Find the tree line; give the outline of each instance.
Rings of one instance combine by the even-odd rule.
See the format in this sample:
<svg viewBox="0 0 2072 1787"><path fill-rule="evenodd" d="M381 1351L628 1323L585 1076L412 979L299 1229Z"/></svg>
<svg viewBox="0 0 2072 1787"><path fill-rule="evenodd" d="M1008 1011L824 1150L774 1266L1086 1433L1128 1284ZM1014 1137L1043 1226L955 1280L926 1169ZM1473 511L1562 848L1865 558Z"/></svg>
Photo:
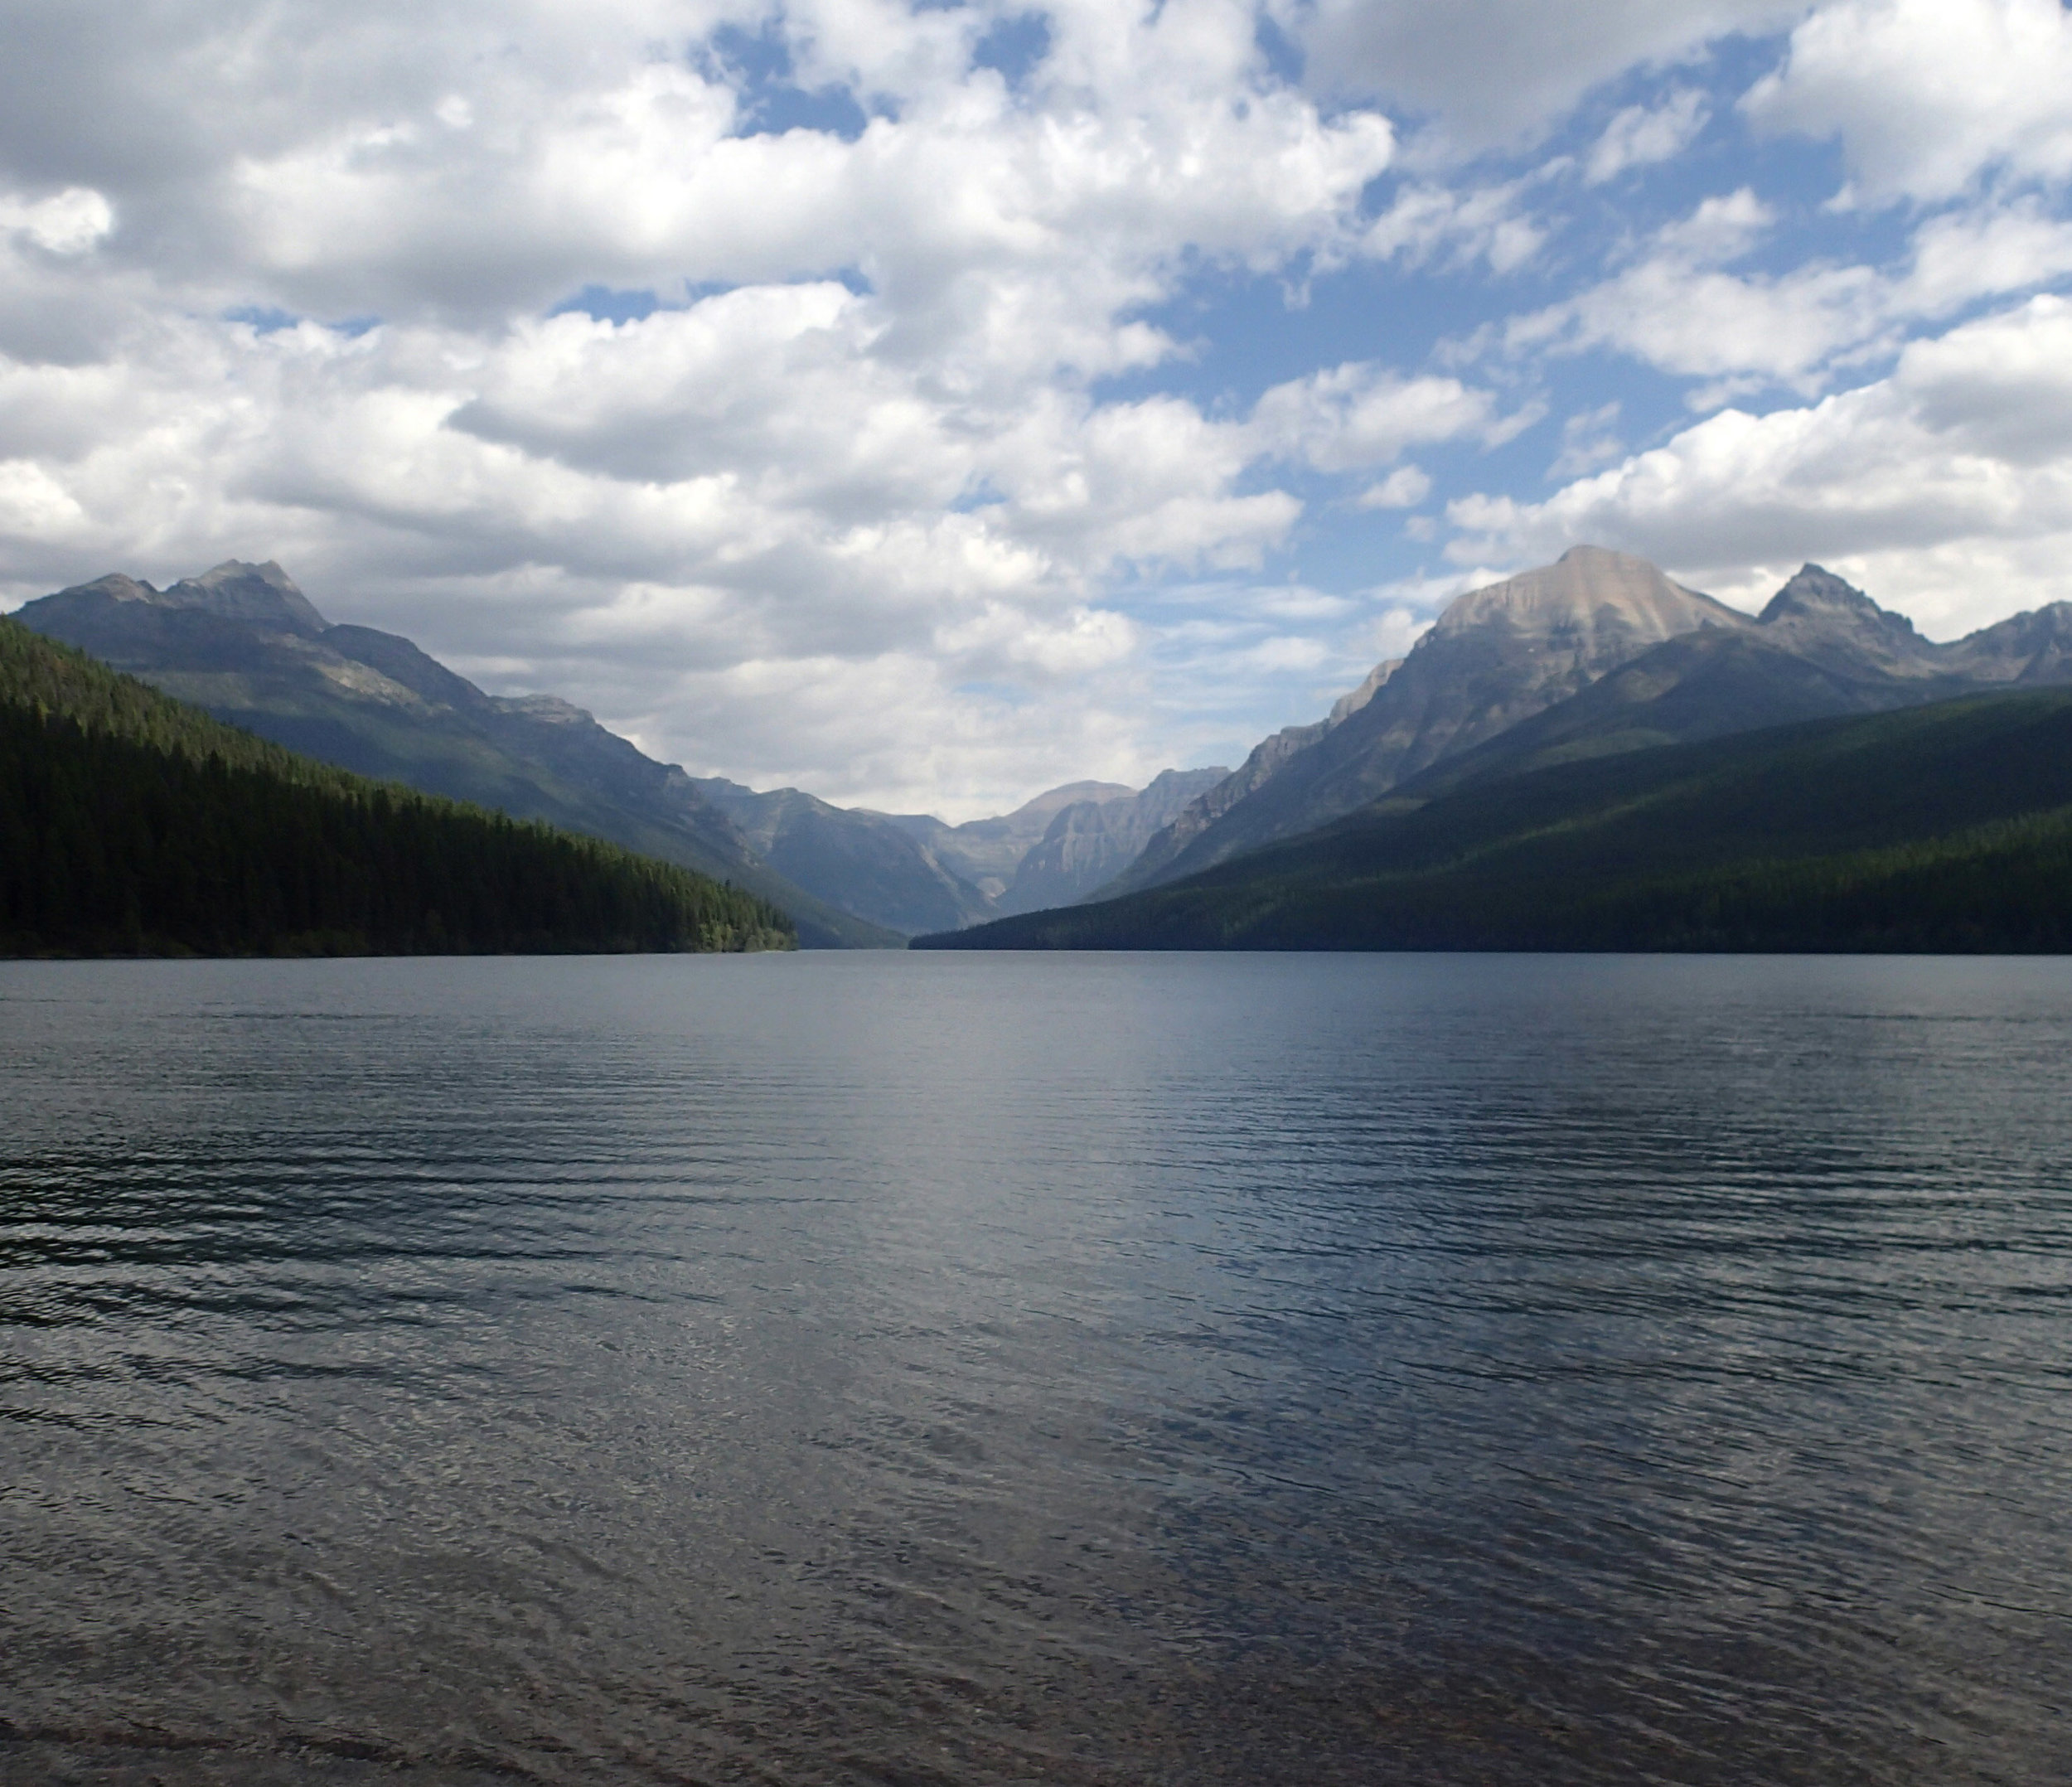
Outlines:
<svg viewBox="0 0 2072 1787"><path fill-rule="evenodd" d="M766 902L734 888L602 841L355 776L259 739L8 621L0 620L0 952L16 954L305 954L731 951L794 947L791 921Z"/></svg>
<svg viewBox="0 0 2072 1787"><path fill-rule="evenodd" d="M1453 787L1421 802L1402 795L1317 833L1107 903L1014 917L915 943L917 947L2072 952L2072 690L1975 695L1887 714L1824 720L1579 761Z"/></svg>

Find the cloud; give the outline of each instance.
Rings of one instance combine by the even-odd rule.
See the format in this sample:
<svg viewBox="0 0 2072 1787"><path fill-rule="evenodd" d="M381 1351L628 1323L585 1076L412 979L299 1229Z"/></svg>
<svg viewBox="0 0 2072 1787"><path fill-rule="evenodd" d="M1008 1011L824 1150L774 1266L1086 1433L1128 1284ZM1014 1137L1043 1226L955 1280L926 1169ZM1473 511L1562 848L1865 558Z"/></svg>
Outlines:
<svg viewBox="0 0 2072 1787"><path fill-rule="evenodd" d="M1359 680L1380 612L1407 613L1446 498L1495 555L1603 514L1635 530L1742 451L1755 490L1822 390L1866 431L1779 486L1777 513L1867 516L1865 467L1883 464L1925 561L1978 535L1970 477L2035 515L2060 460L2042 313L2016 309L2036 357L1950 322L2072 277L2050 94L2062 20L2036 6L1963 0L1955 97L1932 90L1947 31L1929 8L1839 0L1615 0L1598 7L1400 0L1053 0L1036 29L1022 0L628 0L604 10L569 0L23 0L0 70L0 590L15 600L119 566L163 582L228 555L281 558L336 614L406 631L503 689L554 689L691 765L893 806L1018 798L1048 779L1149 772L1164 753L1229 754ZM1823 216L1746 140L1748 128L1840 134L1862 192L1917 201L1876 227ZM1629 458L1620 439L1659 414L1661 380L1712 405L1784 388L1796 404ZM1535 453L1502 454L1560 390L1568 416L1548 503ZM1768 31L1776 74L1735 111L1745 56L1711 54L1729 34ZM1881 137L1881 80L1912 123Z"/></svg>
<svg viewBox="0 0 2072 1787"><path fill-rule="evenodd" d="M1592 409L1570 416L1563 424L1561 453L1548 472L1551 477L1574 477L1624 457L1625 449L1616 432L1623 406L1615 400Z"/></svg>
<svg viewBox="0 0 2072 1787"><path fill-rule="evenodd" d="M1528 195L1537 181L1529 178L1457 191L1431 182L1406 182L1358 239L1358 253L1374 260L1399 260L1414 268L1433 264L1457 269L1480 261L1498 274L1513 273L1529 262L1544 243L1548 231L1526 209Z"/></svg>
<svg viewBox="0 0 2072 1787"><path fill-rule="evenodd" d="M1406 379L1370 362L1353 362L1275 386L1262 395L1254 410L1251 428L1260 450L1302 461L1322 472L1336 472L1388 463L1411 446L1475 436L1491 437L1502 429L1493 395L1448 376L1425 375Z"/></svg>
<svg viewBox="0 0 2072 1787"><path fill-rule="evenodd" d="M74 186L41 200L31 201L17 196L0 196L0 231L18 235L30 244L52 254L70 257L86 253L109 233L114 225L114 211L104 195L88 187Z"/></svg>
<svg viewBox="0 0 2072 1787"><path fill-rule="evenodd" d="M1911 313L1936 317L1955 310L1980 297L2018 292L2062 279L2072 273L2072 222L2050 216L2033 196L1933 216L1921 225L1913 240L1911 264L1900 286L1899 307Z"/></svg>
<svg viewBox="0 0 2072 1787"><path fill-rule="evenodd" d="M1804 9L1796 0L1601 0L1585 7L1549 7L1539 0L1464 0L1435 6L1421 0L1272 0L1270 11L1307 53L1310 80L1322 92L1378 96L1434 117L1455 147L1471 150L1534 138L1599 85L1637 65L1664 66L1731 32L1765 32L1791 23Z"/></svg>
<svg viewBox="0 0 2072 1787"><path fill-rule="evenodd" d="M1403 509L1416 507L1430 494L1433 482L1428 474L1413 464L1400 467L1381 481L1366 489L1356 500L1356 506L1363 509Z"/></svg>
<svg viewBox="0 0 2072 1787"><path fill-rule="evenodd" d="M1876 339L1890 322L1886 284L1871 268L1808 264L1779 276L1729 272L1721 265L1745 254L1771 220L1769 211L1750 191L1705 200L1691 215L1662 229L1634 264L1569 299L1511 322L1504 344L1512 353L1612 348L1682 377L1802 382L1818 376L1837 355Z"/></svg>
<svg viewBox="0 0 2072 1787"><path fill-rule="evenodd" d="M1812 404L1759 416L1730 409L1535 504L1485 495L1455 500L1447 514L1463 535L1449 551L1462 559L1538 560L1585 540L1635 551L1716 588L1754 596L1767 578L1804 559L1861 568L1875 593L1904 602L1920 617L1960 631L2049 600L2072 598L2072 301L2045 295L1905 348L1890 376Z"/></svg>
<svg viewBox="0 0 2072 1787"><path fill-rule="evenodd" d="M1099 399L1094 381L1166 361L1174 343L1140 315L1204 264L1267 270L1350 247L1367 186L1394 157L1392 127L1372 109L1321 109L1266 68L1247 0L1180 0L1142 12L1072 0L1049 7L1043 52L1008 78L976 57L1007 5L918 9L877 0L637 0L603 14L569 0L460 0L429 15L384 0L345 10L307 0L170 0L138 16L88 0L26 17L1 84L0 321L0 579L23 596L117 565L163 579L234 553L282 558L341 614L394 625L511 685L563 689L687 761L740 743L750 770L890 799L942 771L935 736L966 736L981 713L1045 764L1044 731L1115 756L1129 726L1080 708L1079 685L1141 709L1121 682L1142 632L1104 593L1114 580L1252 566L1290 535L1300 501L1245 475L1263 451L1256 430L1178 395ZM759 729L699 703L784 682L800 715L824 683L862 689L893 665L903 696L827 706L846 739L823 749L801 718L795 772ZM649 294L603 320L559 304L584 290ZM843 95L845 122L787 123L814 94ZM1331 424L1348 443L1374 419L1345 413Z"/></svg>
<svg viewBox="0 0 2072 1787"><path fill-rule="evenodd" d="M1839 137L1859 193L1871 201L1946 200L1996 169L2020 178L2062 180L2072 172L2072 17L2059 0L1842 0L1821 7L1794 30L1785 64L1754 85L1744 102L1750 118L1764 128L1819 138Z"/></svg>
<svg viewBox="0 0 2072 1787"><path fill-rule="evenodd" d="M2046 284L2072 271L2072 225L2050 216L2031 198L1929 218L1916 228L1906 261L1894 269L1807 259L1779 273L1731 270L1760 246L1777 220L1774 209L1746 187L1705 200L1687 216L1660 227L1624 269L1565 300L1509 321L1501 341L1512 355L1611 349L1680 377L1711 381L1692 395L1692 406L1703 409L1775 383L1811 394L1845 368L1900 346L1910 328L1974 303ZM1485 340L1462 350L1469 359Z"/></svg>
<svg viewBox="0 0 2072 1787"><path fill-rule="evenodd" d="M1709 114L1703 94L1696 88L1677 88L1655 106L1631 105L1615 114L1584 161L1584 178L1590 185L1603 184L1629 169L1666 161L1681 151L1702 128Z"/></svg>

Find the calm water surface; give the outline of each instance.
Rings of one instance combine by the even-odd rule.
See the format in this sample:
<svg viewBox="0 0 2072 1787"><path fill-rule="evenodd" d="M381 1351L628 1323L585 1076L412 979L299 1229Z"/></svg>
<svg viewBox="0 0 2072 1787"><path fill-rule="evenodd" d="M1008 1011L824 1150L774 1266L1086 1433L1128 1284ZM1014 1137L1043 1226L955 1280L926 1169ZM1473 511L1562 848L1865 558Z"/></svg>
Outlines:
<svg viewBox="0 0 2072 1787"><path fill-rule="evenodd" d="M2072 963L2021 961L926 956L0 966L0 1779L128 1782L2036 1783L2072 1770Z"/></svg>

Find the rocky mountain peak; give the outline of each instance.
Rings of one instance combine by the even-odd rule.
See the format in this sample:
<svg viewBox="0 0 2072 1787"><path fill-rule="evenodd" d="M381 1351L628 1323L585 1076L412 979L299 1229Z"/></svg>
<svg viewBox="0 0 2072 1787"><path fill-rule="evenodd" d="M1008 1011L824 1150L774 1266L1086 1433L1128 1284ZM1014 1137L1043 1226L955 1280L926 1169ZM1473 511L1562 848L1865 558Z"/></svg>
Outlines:
<svg viewBox="0 0 2072 1787"><path fill-rule="evenodd" d="M1910 621L1882 609L1865 593L1823 567L1809 562L1784 584L1761 612L1759 622L1766 625L1795 616L1826 617L1848 615L1895 624L1910 634L1914 630Z"/></svg>
<svg viewBox="0 0 2072 1787"><path fill-rule="evenodd" d="M1458 596L1441 613L1426 639L1441 639L1493 628L1527 638L1608 633L1652 643L1706 625L1739 627L1746 618L1704 595L1677 585L1652 563L1592 545L1571 547L1553 563Z"/></svg>
<svg viewBox="0 0 2072 1787"><path fill-rule="evenodd" d="M1089 780L1061 785L1040 793L1005 817L1013 820L1048 819L1066 807L1086 802L1101 803L1131 797L1139 792L1122 784Z"/></svg>
<svg viewBox="0 0 2072 1787"><path fill-rule="evenodd" d="M1986 683L2055 683L2072 680L2072 603L2061 601L2018 614L1975 632L1947 649L1965 675Z"/></svg>
<svg viewBox="0 0 2072 1787"><path fill-rule="evenodd" d="M1364 707L1405 661L1397 658L1384 661L1376 666L1358 687L1338 699L1329 711L1327 724L1335 725Z"/></svg>
<svg viewBox="0 0 2072 1787"><path fill-rule="evenodd" d="M1884 610L1865 593L1823 567L1808 562L1783 586L1761 612L1757 624L1765 630L1784 637L1791 647L1832 671L1871 669L1887 675L1918 676L1937 674L1944 669L1942 650L1921 637L1905 617Z"/></svg>
<svg viewBox="0 0 2072 1787"><path fill-rule="evenodd" d="M168 606L194 608L259 627L316 637L325 632L328 624L277 561L251 564L231 559L196 578L185 579L170 587L157 598Z"/></svg>
<svg viewBox="0 0 2072 1787"><path fill-rule="evenodd" d="M61 593L65 596L102 595L118 602L140 602L148 603L162 603L163 597L150 583L133 579L120 573L111 573L87 584L73 587Z"/></svg>

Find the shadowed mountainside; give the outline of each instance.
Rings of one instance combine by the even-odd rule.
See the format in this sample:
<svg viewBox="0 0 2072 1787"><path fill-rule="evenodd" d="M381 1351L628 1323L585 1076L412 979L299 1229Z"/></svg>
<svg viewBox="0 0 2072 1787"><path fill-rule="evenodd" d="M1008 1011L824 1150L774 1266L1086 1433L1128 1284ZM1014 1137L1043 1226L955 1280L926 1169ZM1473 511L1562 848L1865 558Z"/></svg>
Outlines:
<svg viewBox="0 0 2072 1787"><path fill-rule="evenodd" d="M989 901L997 901L1009 892L1027 855L1042 842L1056 817L1068 807L1128 798L1134 792L1123 784L1082 780L1045 791L1010 813L951 825L931 815L888 815L886 819L927 846L932 855L973 886Z"/></svg>
<svg viewBox="0 0 2072 1787"><path fill-rule="evenodd" d="M1113 783L1082 782L1046 791L1010 814L951 825L930 816L886 814L864 808L840 808L794 788L759 792L723 778L698 778L699 790L732 820L762 857L796 884L874 921L910 933L951 928L1078 898L1106 882L1138 855L1150 838L1198 794L1222 780L1228 772L1217 768L1164 772L1142 791Z"/></svg>
<svg viewBox="0 0 2072 1787"><path fill-rule="evenodd" d="M575 707L549 696L491 697L400 637L361 627L328 625L278 564L230 562L163 590L115 574L26 604L14 617L31 630L73 645L225 720L300 753L360 773L589 835L746 888L792 915L808 947L898 947L901 937L805 892L760 860L731 821L703 797L680 768L656 763Z"/></svg>
<svg viewBox="0 0 2072 1787"><path fill-rule="evenodd" d="M792 947L795 938L781 914L759 898L675 865L640 857L603 842L362 778L227 726L70 648L0 619L0 952L18 954L301 954L739 950Z"/></svg>
<svg viewBox="0 0 2072 1787"><path fill-rule="evenodd" d="M1404 661L1390 659L1377 666L1359 687L1340 698L1324 720L1284 729L1256 744L1237 770L1205 788L1149 840L1140 852L1113 881L1092 888L1082 897L1106 897L1167 879L1174 864L1235 807L1280 773L1295 759L1368 704Z"/></svg>
<svg viewBox="0 0 2072 1787"><path fill-rule="evenodd" d="M1731 630L1749 625L1746 616L1673 583L1646 562L1590 546L1577 546L1556 563L1458 598L1365 700L1309 738L1298 728L1266 742L1244 769L1241 785L1210 791L1112 887L1116 894L1184 875L1276 840L1311 831L1363 805L1444 755L1469 748L1586 687L1605 672L1663 641L1706 627Z"/></svg>
<svg viewBox="0 0 2072 1787"><path fill-rule="evenodd" d="M999 912L1009 914L1076 902L1097 890L1139 857L1151 838L1170 824L1193 801L1227 780L1229 772L1220 766L1190 771L1164 771L1142 791L1074 801L1057 810L1038 841L1023 856L1011 884L995 902Z"/></svg>
<svg viewBox="0 0 2072 1787"><path fill-rule="evenodd" d="M1706 739L1794 721L1890 710L2004 687L2029 687L2072 681L2072 604L2061 603L2016 617L1947 646L1923 639L1903 617L1884 612L1860 591L1818 566L1808 565L1785 584L1751 627L1734 633L1710 629L1664 643L1615 671L1579 695L1403 783L1396 792L1425 798L1474 781L1593 756Z"/></svg>
<svg viewBox="0 0 2072 1787"><path fill-rule="evenodd" d="M723 777L693 778L700 792L732 821L761 859L795 884L874 923L905 934L956 927L996 915L997 908L975 886L944 864L927 844L885 815L837 806L792 787L761 793Z"/></svg>
<svg viewBox="0 0 2072 1787"><path fill-rule="evenodd" d="M1145 791L1085 782L1049 791L1011 814L951 827L936 819L840 808L794 788L759 792L722 777L697 778L650 758L576 707L549 695L492 697L402 637L366 627L329 624L278 564L230 562L163 590L117 574L25 605L17 618L235 724L343 768L592 834L754 889L792 914L808 947L897 947L908 934L967 923L1088 892L1125 866L1183 801L1222 778L1223 771L1169 772ZM1017 887L1025 859L1039 852L1027 888Z"/></svg>
<svg viewBox="0 0 2072 1787"><path fill-rule="evenodd" d="M1935 643L1823 568L1808 564L1753 618L1682 589L1639 560L1581 546L1550 567L1458 598L1366 706L1339 724L1279 734L1253 754L1261 763L1197 801L1103 896L1158 885L1327 823L1393 790L1434 792L1493 774L1810 719L1887 710L1989 688L2072 680L2072 604L2017 616L1949 645Z"/></svg>
<svg viewBox="0 0 2072 1787"><path fill-rule="evenodd" d="M2072 690L1972 696L1874 715L1828 719L1492 777L1419 801L1408 790L1310 836L1237 859L1184 880L1096 904L1019 917L913 946L942 948L1833 950L2055 952L2072 948Z"/></svg>

